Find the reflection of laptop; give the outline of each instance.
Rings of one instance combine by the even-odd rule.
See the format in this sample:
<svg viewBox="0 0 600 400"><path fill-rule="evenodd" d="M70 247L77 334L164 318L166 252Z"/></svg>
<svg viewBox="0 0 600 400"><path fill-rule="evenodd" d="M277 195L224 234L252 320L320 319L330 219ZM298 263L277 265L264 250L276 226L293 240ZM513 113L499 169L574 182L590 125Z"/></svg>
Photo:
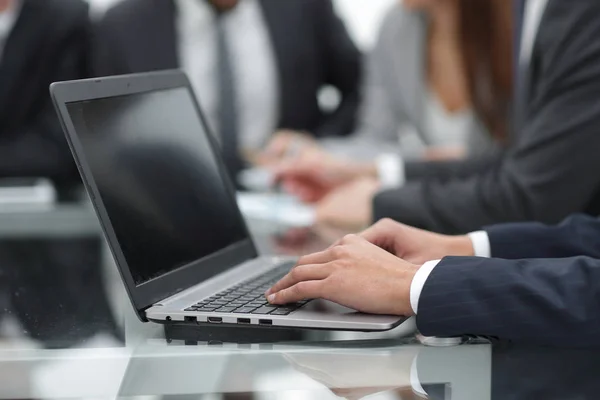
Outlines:
<svg viewBox="0 0 600 400"><path fill-rule="evenodd" d="M286 273L294 265L294 260L271 257L259 257L235 201L235 194L186 76L178 70L126 76L52 84L51 92L73 154L132 302L141 319L164 323L205 323L373 331L392 329L405 318L362 314L324 301L302 302L274 308L264 299L264 291Z"/></svg>
<svg viewBox="0 0 600 400"><path fill-rule="evenodd" d="M118 398L128 398L143 395L199 395L207 393L254 393L256 398L261 398L260 393L276 393L275 398L285 398L284 394L296 390L301 390L307 398L333 398L325 395L327 390L333 390L341 398L361 398L396 399L405 398L442 400L463 399L489 399L489 377L491 365L488 358L477 357L481 352L467 350L454 354L424 349L420 346L404 345L392 348L370 348L363 343L346 343L345 347L334 348L323 347L309 343L301 347L274 344L268 354L252 349L205 346L193 346L151 347L145 352L143 346L132 358L124 374L118 393ZM482 385L473 384L473 379L479 379ZM428 353L425 360L419 356L424 352ZM448 368L458 363L460 368Z"/></svg>

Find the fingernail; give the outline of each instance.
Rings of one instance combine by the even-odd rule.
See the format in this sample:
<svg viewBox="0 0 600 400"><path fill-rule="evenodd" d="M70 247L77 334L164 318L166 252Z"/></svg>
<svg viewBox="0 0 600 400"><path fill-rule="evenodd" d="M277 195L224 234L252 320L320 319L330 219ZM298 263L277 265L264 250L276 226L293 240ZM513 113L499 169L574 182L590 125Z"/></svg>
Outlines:
<svg viewBox="0 0 600 400"><path fill-rule="evenodd" d="M270 303L273 303L275 301L276 295L277 294L272 294L267 297L269 298L267 298Z"/></svg>
<svg viewBox="0 0 600 400"><path fill-rule="evenodd" d="M271 289L269 289L265 292L265 296L268 297L271 293Z"/></svg>

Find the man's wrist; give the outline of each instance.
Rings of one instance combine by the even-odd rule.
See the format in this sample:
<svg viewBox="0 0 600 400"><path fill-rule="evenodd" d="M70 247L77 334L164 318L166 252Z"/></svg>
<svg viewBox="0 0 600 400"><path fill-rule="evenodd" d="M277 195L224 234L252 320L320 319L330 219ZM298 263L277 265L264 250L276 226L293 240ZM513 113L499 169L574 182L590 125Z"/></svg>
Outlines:
<svg viewBox="0 0 600 400"><path fill-rule="evenodd" d="M400 292L401 297L397 303L400 305L399 309L397 314L409 317L416 315L412 304L413 290L413 282L415 279L415 277L422 266L416 265L411 265L402 269L402 275L401 279L403 283Z"/></svg>
<svg viewBox="0 0 600 400"><path fill-rule="evenodd" d="M448 243L448 247L446 251L446 255L451 256L460 256L471 257L475 255L475 251L472 240L466 235L461 236L456 236L450 237Z"/></svg>

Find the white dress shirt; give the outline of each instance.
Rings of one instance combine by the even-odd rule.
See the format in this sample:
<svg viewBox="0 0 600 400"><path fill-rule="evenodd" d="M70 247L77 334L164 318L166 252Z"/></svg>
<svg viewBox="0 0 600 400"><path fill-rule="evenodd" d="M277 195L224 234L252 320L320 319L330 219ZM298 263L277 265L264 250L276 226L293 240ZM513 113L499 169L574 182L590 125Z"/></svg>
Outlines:
<svg viewBox="0 0 600 400"><path fill-rule="evenodd" d="M529 63L536 37L548 0L528 0L526 6L520 57L519 62L524 65ZM420 296L424 286L429 276L440 260L426 262L415 275L411 284L410 293L410 298L411 306L415 314L417 314ZM470 233L469 236L473 244L474 252L475 256L488 258L492 256L490 242L487 233L483 231Z"/></svg>
<svg viewBox="0 0 600 400"><path fill-rule="evenodd" d="M424 98L424 111L423 136L427 138L427 142L436 147L460 147L465 145L469 141L468 134L472 129L472 126L478 123L474 112L470 109L454 113L446 111L437 94L429 91ZM383 189L389 189L403 186L405 182L404 163L403 158L396 152L394 153L383 153L376 158L376 163L379 179Z"/></svg>
<svg viewBox="0 0 600 400"><path fill-rule="evenodd" d="M263 146L275 129L279 113L278 106L278 72L270 35L258 0L243 0L233 9L223 16L236 79L240 134L239 141L240 149L257 149ZM214 132L218 132L218 115L219 99L218 92L215 15L210 5L203 1L177 0L179 11L177 25L178 32L180 65L187 72L208 121Z"/></svg>
<svg viewBox="0 0 600 400"><path fill-rule="evenodd" d="M19 5L17 1L10 2L10 4L8 9L0 14L0 61L2 58L5 43L9 36L17 20L19 13Z"/></svg>
<svg viewBox="0 0 600 400"><path fill-rule="evenodd" d="M548 0L528 0L526 4L519 62L524 65L528 63L532 53L539 26L548 2ZM404 172L404 161L397 153L381 154L376 160L377 170L383 189L388 189L401 187L405 184L406 180ZM442 115L439 115L440 120L443 121ZM397 166L392 166L393 161Z"/></svg>

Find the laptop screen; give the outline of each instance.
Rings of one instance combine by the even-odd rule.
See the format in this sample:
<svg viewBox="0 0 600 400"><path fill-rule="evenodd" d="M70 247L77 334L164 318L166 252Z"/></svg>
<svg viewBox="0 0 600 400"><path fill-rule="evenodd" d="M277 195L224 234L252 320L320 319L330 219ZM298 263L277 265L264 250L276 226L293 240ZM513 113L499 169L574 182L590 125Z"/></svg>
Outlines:
<svg viewBox="0 0 600 400"><path fill-rule="evenodd" d="M249 237L234 200L224 182L205 129L196 109L191 95L186 88L171 89L67 104L67 108L82 146L85 157L136 285L140 285L182 268L192 263L231 247Z"/></svg>

